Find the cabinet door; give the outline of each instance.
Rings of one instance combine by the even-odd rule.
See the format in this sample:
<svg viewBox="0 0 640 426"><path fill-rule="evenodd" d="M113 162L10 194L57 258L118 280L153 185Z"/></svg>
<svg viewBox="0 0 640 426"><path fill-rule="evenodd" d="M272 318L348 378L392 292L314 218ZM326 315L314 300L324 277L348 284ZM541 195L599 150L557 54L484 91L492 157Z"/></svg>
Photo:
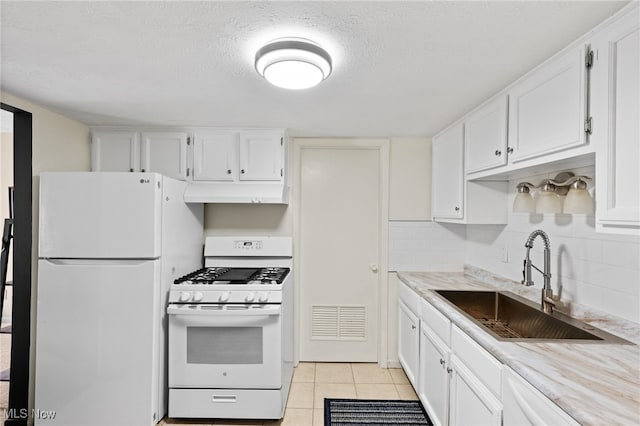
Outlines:
<svg viewBox="0 0 640 426"><path fill-rule="evenodd" d="M239 132L227 132L199 133L194 134L194 180L207 181L233 181L237 179L238 175L238 163L237 156L239 136Z"/></svg>
<svg viewBox="0 0 640 426"><path fill-rule="evenodd" d="M399 301L399 318L398 322L399 326L398 339L398 354L399 360L404 369L407 376L415 388L417 384L418 357L419 345L419 331L418 329L419 321L416 315L403 303Z"/></svg>
<svg viewBox="0 0 640 426"><path fill-rule="evenodd" d="M463 218L463 163L464 159L463 154L463 124L461 123L450 128L433 139L432 144L432 206L434 218Z"/></svg>
<svg viewBox="0 0 640 426"><path fill-rule="evenodd" d="M451 355L451 367L452 371L450 397L450 425L483 425L487 426L492 425L501 426L502 408L501 403L464 365L455 355Z"/></svg>
<svg viewBox="0 0 640 426"><path fill-rule="evenodd" d="M156 172L169 177L185 180L187 176L187 152L188 134L184 132L146 132L142 134L141 153L141 172Z"/></svg>
<svg viewBox="0 0 640 426"><path fill-rule="evenodd" d="M509 159L510 162L516 162L582 145L588 143L584 129L586 107L585 98L585 47L580 47L571 50L560 57L547 63L515 85L509 93L509 146L514 150Z"/></svg>
<svg viewBox="0 0 640 426"><path fill-rule="evenodd" d="M279 133L252 131L245 131L240 133L240 180L277 181L282 179L283 175L283 135Z"/></svg>
<svg viewBox="0 0 640 426"><path fill-rule="evenodd" d="M464 126L466 173L476 172L502 166L507 163L507 119L508 97L504 95L499 97L472 113L465 119Z"/></svg>
<svg viewBox="0 0 640 426"><path fill-rule="evenodd" d="M132 172L139 171L139 134L136 132L92 132L92 139L91 153L92 157L92 171Z"/></svg>
<svg viewBox="0 0 640 426"><path fill-rule="evenodd" d="M449 373L447 372L449 361L449 350L444 344L426 324L422 321L420 329L420 354L418 388L418 395L434 425L437 426L448 424L449 398Z"/></svg>
<svg viewBox="0 0 640 426"><path fill-rule="evenodd" d="M633 231L637 233L640 226L640 192L638 188L640 177L640 92L640 11L636 9L598 37L593 46L596 53L592 76L594 111L593 133L592 138L597 145L596 156L597 220L598 224L620 226L619 230Z"/></svg>
<svg viewBox="0 0 640 426"><path fill-rule="evenodd" d="M559 407L509 368L505 368L503 372L502 382L503 418L503 426L568 425L575 426L579 424Z"/></svg>

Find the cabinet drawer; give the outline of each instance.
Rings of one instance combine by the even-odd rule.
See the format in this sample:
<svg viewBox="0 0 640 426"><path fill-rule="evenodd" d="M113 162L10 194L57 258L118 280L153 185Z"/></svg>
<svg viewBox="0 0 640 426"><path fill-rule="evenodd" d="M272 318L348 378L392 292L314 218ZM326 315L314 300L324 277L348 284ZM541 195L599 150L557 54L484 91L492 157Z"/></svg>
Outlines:
<svg viewBox="0 0 640 426"><path fill-rule="evenodd" d="M447 318L428 302L421 298L420 305L420 317L448 347L450 344L450 322Z"/></svg>
<svg viewBox="0 0 640 426"><path fill-rule="evenodd" d="M419 312L419 304L421 297L414 291L412 289L402 282L400 282L398 289L398 298L417 316Z"/></svg>
<svg viewBox="0 0 640 426"><path fill-rule="evenodd" d="M481 381L486 386L497 396L500 397L501 391L501 376L502 364L491 355L456 326L451 326L451 347L453 352Z"/></svg>

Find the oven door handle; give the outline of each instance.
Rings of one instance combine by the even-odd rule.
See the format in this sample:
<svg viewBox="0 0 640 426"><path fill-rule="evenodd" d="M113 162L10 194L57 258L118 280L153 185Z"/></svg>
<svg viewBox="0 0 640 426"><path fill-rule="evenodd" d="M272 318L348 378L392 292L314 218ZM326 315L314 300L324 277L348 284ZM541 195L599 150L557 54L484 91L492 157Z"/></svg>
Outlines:
<svg viewBox="0 0 640 426"><path fill-rule="evenodd" d="M185 305L177 305L169 304L167 308L167 315L194 316L202 316L217 317L221 316L230 317L260 317L276 316L281 314L281 305L267 305L258 309L226 309L214 310L205 308L208 305L191 305L192 307L187 309L181 306Z"/></svg>

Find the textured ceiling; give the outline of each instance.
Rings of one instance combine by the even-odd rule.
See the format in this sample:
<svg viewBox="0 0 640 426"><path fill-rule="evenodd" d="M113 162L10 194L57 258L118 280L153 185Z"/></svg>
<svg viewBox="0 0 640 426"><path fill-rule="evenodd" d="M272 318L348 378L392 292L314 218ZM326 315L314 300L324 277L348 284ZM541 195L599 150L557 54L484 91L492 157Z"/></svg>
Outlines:
<svg viewBox="0 0 640 426"><path fill-rule="evenodd" d="M241 2L237 1L171 2L56 2L16 2L3 0L1 4L1 90L33 101L88 124L123 124L287 127L293 135L320 136L430 136L621 8L626 2L603 1L535 2L406 2L398 1L376 2ZM272 87L256 74L252 64L255 51L266 41L283 36L309 37L324 46L334 58L334 70L329 79L308 91L289 91Z"/></svg>

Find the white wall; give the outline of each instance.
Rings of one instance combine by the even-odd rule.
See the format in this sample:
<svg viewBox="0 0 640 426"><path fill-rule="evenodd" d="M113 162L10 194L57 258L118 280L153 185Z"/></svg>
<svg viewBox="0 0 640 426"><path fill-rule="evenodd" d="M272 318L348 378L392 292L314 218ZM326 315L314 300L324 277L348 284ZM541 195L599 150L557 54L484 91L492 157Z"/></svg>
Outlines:
<svg viewBox="0 0 640 426"><path fill-rule="evenodd" d="M249 204L205 204L204 226L205 236L221 235L266 236L292 236L292 209L289 205Z"/></svg>
<svg viewBox="0 0 640 426"><path fill-rule="evenodd" d="M411 220L415 221L431 219L431 139L423 138L392 138L390 145L389 190L389 220Z"/></svg>
<svg viewBox="0 0 640 426"><path fill-rule="evenodd" d="M428 222L391 222L389 226L389 271L459 271L463 264L473 265L518 282L522 279L523 262L525 255L525 242L532 231L540 228L549 235L551 243L551 267L553 291L570 310L571 303L584 305L615 316L640 323L640 237L599 233L595 232L595 215L538 214L510 213L507 225L453 225ZM527 181L537 184L544 179L554 177L556 172L539 175L525 176L509 182L509 207L512 203L517 183ZM542 268L543 262L542 257L543 245L541 239L535 239L531 257L534 264ZM577 174L584 174L593 178L596 169L592 166L573 170ZM542 287L542 276L534 269L533 276L535 287Z"/></svg>
<svg viewBox="0 0 640 426"><path fill-rule="evenodd" d="M444 224L425 221L390 221L389 226L389 252L388 361L390 366L398 366L397 353L397 276L393 271L461 271L464 264L473 265L517 282L521 281L525 249L524 244L531 231L542 228L549 236L551 243L551 267L553 292L560 297L564 308L571 309L571 304L579 304L638 323L640 319L640 237L595 233L595 215L552 215L509 213L507 225L464 225ZM542 175L526 176L509 182L509 207L513 203L516 183L528 181L536 184L546 178L553 178L556 172ZM534 242L531 258L542 269L543 242L538 238ZM573 170L576 174L595 175L594 166ZM533 270L534 287L542 287L542 275Z"/></svg>
<svg viewBox="0 0 640 426"><path fill-rule="evenodd" d="M551 242L551 269L554 294L559 295L564 303L578 303L635 322L640 322L640 237L595 233L595 215L568 215L509 213L508 226L467 226L466 239L466 263L479 267L517 281L521 281L525 249L524 244L529 234L536 229L542 229L548 234ZM527 181L537 184L544 178L554 177L555 173L521 178L510 182L509 207L515 195L515 187L518 182ZM542 240L538 238L534 242L532 257L534 264L542 268ZM574 171L592 177L595 171L592 166ZM532 275L537 288L542 286L541 276L535 269ZM502 261L506 250L507 262Z"/></svg>
<svg viewBox="0 0 640 426"><path fill-rule="evenodd" d="M465 247L466 229L464 225L452 224L441 224L428 221L389 221L388 283L388 298L387 317L388 329L387 350L389 367L400 367L397 349L397 322L398 318L397 301L397 295L399 280L395 271L444 271L457 272L462 271L465 260Z"/></svg>
<svg viewBox="0 0 640 426"><path fill-rule="evenodd" d="M2 229L5 218L9 218L10 213L9 209L8 188L13 186L13 132L0 132L0 229ZM12 281L13 273L13 250L11 247L9 254L6 281ZM7 113L8 116L12 118L12 114Z"/></svg>
<svg viewBox="0 0 640 426"><path fill-rule="evenodd" d="M0 92L0 98L3 103L19 108L32 113L32 168L33 180L32 197L33 203L32 218L33 222L32 231L32 293L31 316L30 391L30 401L33 405L34 391L35 339L35 322L37 286L38 205L39 195L39 174L43 171L88 171L90 164L90 155L89 150L90 132L88 126L68 118L28 101L4 92Z"/></svg>

